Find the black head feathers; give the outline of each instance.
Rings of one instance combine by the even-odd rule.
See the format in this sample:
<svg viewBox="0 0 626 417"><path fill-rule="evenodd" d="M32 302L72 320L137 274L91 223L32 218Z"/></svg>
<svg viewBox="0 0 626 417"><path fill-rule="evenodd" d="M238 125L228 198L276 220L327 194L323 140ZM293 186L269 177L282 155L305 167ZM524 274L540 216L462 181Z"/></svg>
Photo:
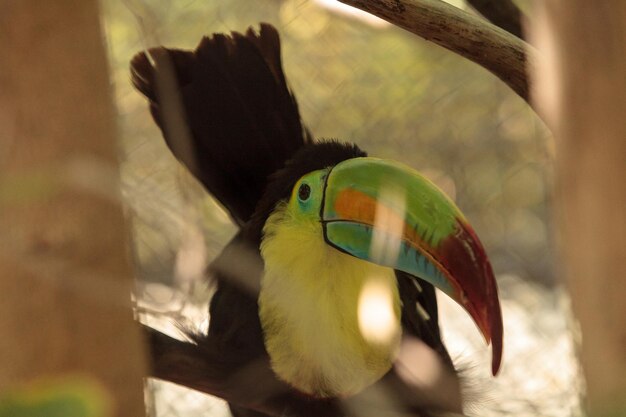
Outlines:
<svg viewBox="0 0 626 417"><path fill-rule="evenodd" d="M321 169L334 166L343 161L354 158L367 156L367 154L355 145L334 140L328 140L305 145L286 163L285 167L279 170L270 176L267 187L257 207L251 222L246 229L247 237L252 240L256 241L261 239L262 228L267 218L278 202L289 197L293 188L299 179L306 174Z"/></svg>
<svg viewBox="0 0 626 417"><path fill-rule="evenodd" d="M355 145L348 143L343 143L336 140L329 140L306 145L299 150L286 164L284 168L271 175L269 181L268 186L259 207L257 207L257 212L263 212L265 207L278 201L289 197L292 189L298 180L304 175L317 170L332 167L343 161L354 158L367 156L367 154Z"/></svg>

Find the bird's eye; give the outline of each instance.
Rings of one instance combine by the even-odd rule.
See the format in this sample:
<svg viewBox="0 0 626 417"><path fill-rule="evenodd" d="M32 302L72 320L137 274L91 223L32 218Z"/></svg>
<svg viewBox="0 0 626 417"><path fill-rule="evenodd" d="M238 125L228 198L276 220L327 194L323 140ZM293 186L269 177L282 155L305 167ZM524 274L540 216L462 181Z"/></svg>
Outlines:
<svg viewBox="0 0 626 417"><path fill-rule="evenodd" d="M311 192L310 186L308 184L304 183L300 185L298 192L298 199L303 202L307 200L310 196Z"/></svg>

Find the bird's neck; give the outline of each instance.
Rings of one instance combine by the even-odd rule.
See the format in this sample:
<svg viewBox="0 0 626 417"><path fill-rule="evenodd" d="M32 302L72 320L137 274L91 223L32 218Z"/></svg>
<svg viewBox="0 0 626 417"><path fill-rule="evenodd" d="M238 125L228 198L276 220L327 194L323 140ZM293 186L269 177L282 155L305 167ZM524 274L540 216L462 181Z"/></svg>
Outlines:
<svg viewBox="0 0 626 417"><path fill-rule="evenodd" d="M344 254L324 244L319 223L295 224L277 216L267 220L261 250L265 265L259 298L259 313L263 329L266 348L270 356L273 369L279 377L305 393L319 397L343 396L356 393L377 380L389 370L398 348L400 337L400 301L394 271ZM370 311L369 314L387 315L390 321L384 339L372 341L363 330L363 301L363 295L372 282L389 301L387 311Z"/></svg>

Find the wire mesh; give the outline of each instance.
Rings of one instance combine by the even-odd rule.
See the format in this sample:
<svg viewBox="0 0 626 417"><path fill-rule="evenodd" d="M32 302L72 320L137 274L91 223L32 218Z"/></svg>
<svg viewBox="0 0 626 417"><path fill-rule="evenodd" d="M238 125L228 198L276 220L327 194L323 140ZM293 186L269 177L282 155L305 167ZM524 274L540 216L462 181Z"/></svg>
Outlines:
<svg viewBox="0 0 626 417"><path fill-rule="evenodd" d="M580 416L580 396L584 389L576 356L577 336L562 289L555 283L549 214L553 144L551 136L525 103L484 70L386 23L322 0L206 1L180 0L112 0L104 2L106 30L125 158L123 173L125 195L133 222L134 252L139 280L137 299L146 322L176 334L175 322L183 322L192 327L207 327L207 303L213 289L202 280L204 265L216 256L236 230L225 213L173 159L149 115L144 99L130 87L127 63L137 51L156 45L193 49L203 35L217 32L242 31L263 21L274 23L282 35L284 67L306 124L316 137L337 138L358 143L372 155L400 160L420 170L454 199L474 225L488 251L498 277L505 319L505 365L498 379L488 375L489 355L477 331L460 310L440 296L440 316L447 346L466 376L467 414L479 416L517 415L567 417ZM163 382L150 381L146 387L152 416L229 415L222 401Z"/></svg>

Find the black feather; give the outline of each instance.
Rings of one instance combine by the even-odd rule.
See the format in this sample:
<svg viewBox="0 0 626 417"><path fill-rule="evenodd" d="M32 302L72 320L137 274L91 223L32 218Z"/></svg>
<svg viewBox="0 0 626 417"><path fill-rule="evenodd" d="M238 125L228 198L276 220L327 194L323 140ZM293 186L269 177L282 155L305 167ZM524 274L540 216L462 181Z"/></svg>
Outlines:
<svg viewBox="0 0 626 417"><path fill-rule="evenodd" d="M158 48L136 55L131 62L132 81L136 88L149 99L151 112L173 153L204 185L228 211L237 224L242 225L250 218L265 188L268 176L282 167L300 147L311 141L301 122L296 101L287 86L280 61L280 43L277 31L270 25L262 24L259 35L250 29L245 35L234 32L230 36L219 34L203 38L195 52Z"/></svg>
<svg viewBox="0 0 626 417"><path fill-rule="evenodd" d="M426 343L429 347L438 352L444 364L453 369L452 361L442 341L438 321L438 312L436 295L433 285L419 278L396 269L395 273L398 281L399 292L403 306L402 311L402 322L403 328L407 333L420 339ZM430 319L426 320L420 315L417 309L417 302L428 314Z"/></svg>

